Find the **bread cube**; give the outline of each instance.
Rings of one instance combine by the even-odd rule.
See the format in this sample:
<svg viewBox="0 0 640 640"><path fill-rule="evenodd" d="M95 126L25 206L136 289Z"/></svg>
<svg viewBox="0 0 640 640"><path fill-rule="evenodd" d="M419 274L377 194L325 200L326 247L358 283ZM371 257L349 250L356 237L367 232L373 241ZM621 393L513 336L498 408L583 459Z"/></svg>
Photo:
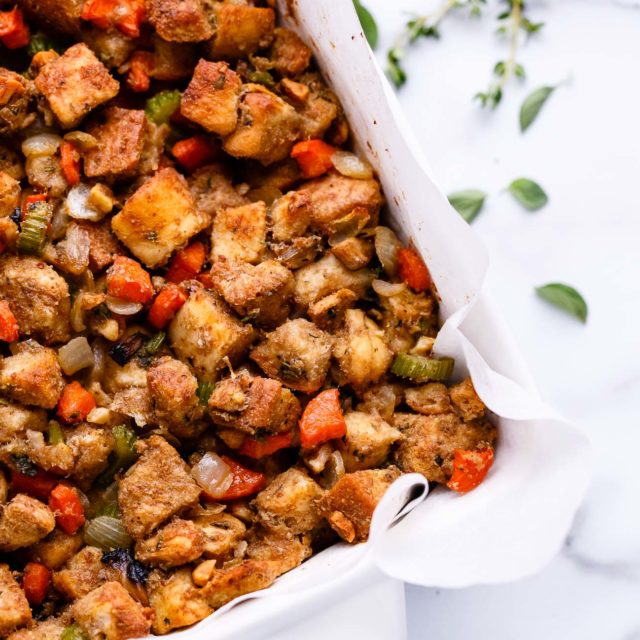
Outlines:
<svg viewBox="0 0 640 640"><path fill-rule="evenodd" d="M0 135L7 136L19 130L27 114L30 99L27 82L21 75L0 66Z"/></svg>
<svg viewBox="0 0 640 640"><path fill-rule="evenodd" d="M0 171L0 217L6 217L11 215L15 208L19 206L21 190L19 181L4 171Z"/></svg>
<svg viewBox="0 0 640 640"><path fill-rule="evenodd" d="M304 235L310 223L310 199L307 194L297 191L290 191L273 202L270 212L271 232L274 240L278 242L288 242L299 236Z"/></svg>
<svg viewBox="0 0 640 640"><path fill-rule="evenodd" d="M72 35L78 35L82 26L81 17L82 9L84 4L83 0L19 0L18 5L25 12L28 17L33 19L42 26L46 28L63 34Z"/></svg>
<svg viewBox="0 0 640 640"><path fill-rule="evenodd" d="M277 26L274 30L274 40L271 46L270 53L270 58L275 70L280 74L284 76L295 76L303 72L309 65L312 53L310 49L294 31Z"/></svg>
<svg viewBox="0 0 640 640"><path fill-rule="evenodd" d="M195 171L188 179L189 186L197 207L200 211L214 219L219 212L225 209L249 204L249 200L238 192L234 186L225 167L217 164L212 164L201 168Z"/></svg>
<svg viewBox="0 0 640 640"><path fill-rule="evenodd" d="M48 422L46 413L42 410L36 409L29 409L18 404L8 403L4 403L0 405L0 445L10 443L15 439L20 439L24 438L27 430L40 431L45 431L47 427Z"/></svg>
<svg viewBox="0 0 640 640"><path fill-rule="evenodd" d="M211 239L212 243L211 256L213 262L223 258L230 262L245 262L256 264L262 260L266 249L267 209L264 202L258 201L244 206L229 208L219 211L214 220Z"/></svg>
<svg viewBox="0 0 640 640"><path fill-rule="evenodd" d="M101 271L107 267L114 261L116 256L125 254L125 249L112 232L109 219L98 223L86 221L74 222L73 225L77 225L89 235L89 266L92 271Z"/></svg>
<svg viewBox="0 0 640 640"><path fill-rule="evenodd" d="M58 618L48 618L40 622L36 623L33 627L22 629L13 633L7 637L7 640L60 640L62 633L67 625L66 625L62 617Z"/></svg>
<svg viewBox="0 0 640 640"><path fill-rule="evenodd" d="M66 534L60 529L56 528L53 532L32 547L31 552L31 556L34 561L42 563L48 568L53 571L58 570L78 552L84 544L83 535L82 530L72 535Z"/></svg>
<svg viewBox="0 0 640 640"><path fill-rule="evenodd" d="M118 570L102 562L103 551L97 547L85 546L69 560L63 568L53 574L53 584L56 590L69 600L76 600L86 595L110 580L116 579Z"/></svg>
<svg viewBox="0 0 640 640"><path fill-rule="evenodd" d="M228 513L223 512L213 513L209 513L205 512L194 518L194 523L201 529L205 536L204 549L204 557L209 558L218 558L223 559L231 556L239 542L242 541L246 532L246 526L242 521Z"/></svg>
<svg viewBox="0 0 640 640"><path fill-rule="evenodd" d="M246 558L254 560L275 562L278 566L278 573L281 574L291 570L298 566L305 560L312 555L312 550L308 540L309 536L293 536L284 532L271 530L261 530L256 536L251 539L246 551Z"/></svg>
<svg viewBox="0 0 640 640"><path fill-rule="evenodd" d="M347 310L353 307L358 298L357 294L349 289L340 289L335 292L324 297L310 305L307 313L310 319L319 327L326 330L332 330L343 325L345 315Z"/></svg>
<svg viewBox="0 0 640 640"><path fill-rule="evenodd" d="M186 564L198 559L203 554L206 538L204 532L190 520L175 519L160 529L152 537L136 542L135 553L137 559L145 564L166 569Z"/></svg>
<svg viewBox="0 0 640 640"><path fill-rule="evenodd" d="M443 383L432 382L418 387L405 389L405 400L408 406L419 413L426 415L433 415L450 413L452 410L448 389Z"/></svg>
<svg viewBox="0 0 640 640"><path fill-rule="evenodd" d="M0 551L8 552L34 544L49 534L55 527L55 517L47 505L25 494L18 493L7 505L0 505Z"/></svg>
<svg viewBox="0 0 640 640"><path fill-rule="evenodd" d="M40 156L32 156L26 159L25 168L29 184L37 190L42 191L46 191L50 197L57 198L62 197L67 190L68 184L61 167L60 159L57 155L46 156L42 155Z"/></svg>
<svg viewBox="0 0 640 640"><path fill-rule="evenodd" d="M461 382L450 387L449 392L452 402L462 419L466 422L481 418L485 415L485 405L477 394L470 377L468 377Z"/></svg>
<svg viewBox="0 0 640 640"><path fill-rule="evenodd" d="M210 39L214 32L207 10L201 0L147 0L146 5L149 21L160 37L169 42L198 42Z"/></svg>
<svg viewBox="0 0 640 640"><path fill-rule="evenodd" d="M75 459L72 476L81 489L87 491L99 474L107 468L109 456L115 445L115 440L110 430L86 423L74 427L66 437L66 445L70 447Z"/></svg>
<svg viewBox="0 0 640 640"><path fill-rule="evenodd" d="M31 623L32 619L31 610L24 592L16 580L7 564L0 564L0 636L5 637L18 628Z"/></svg>
<svg viewBox="0 0 640 640"><path fill-rule="evenodd" d="M372 259L374 251L374 246L372 242L358 237L350 237L340 242L332 247L332 252L342 263L346 267L351 270L357 270L366 267Z"/></svg>
<svg viewBox="0 0 640 640"><path fill-rule="evenodd" d="M271 585L280 574L278 563L269 561L245 560L238 564L215 570L207 583L200 591L212 608L219 608L237 597L263 589Z"/></svg>
<svg viewBox="0 0 640 640"><path fill-rule="evenodd" d="M216 3L214 11L216 29L214 37L209 46L211 57L216 58L235 58L244 57L255 52L258 48L267 45L271 39L275 23L275 12L270 8L262 8L244 4L237 4L233 2Z"/></svg>

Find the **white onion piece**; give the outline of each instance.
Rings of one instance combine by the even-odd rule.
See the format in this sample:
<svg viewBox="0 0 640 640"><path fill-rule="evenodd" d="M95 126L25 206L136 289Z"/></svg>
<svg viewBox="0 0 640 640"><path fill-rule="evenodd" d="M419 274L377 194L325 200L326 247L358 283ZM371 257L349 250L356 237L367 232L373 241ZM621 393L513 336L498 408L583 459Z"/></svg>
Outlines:
<svg viewBox="0 0 640 640"><path fill-rule="evenodd" d="M64 237L70 220L65 207L60 204L55 208L53 216L49 235L52 240L58 240Z"/></svg>
<svg viewBox="0 0 640 640"><path fill-rule="evenodd" d="M375 247L376 253L387 275L392 277L396 274L398 267L398 253L402 246L395 233L390 228L382 226L377 226L375 232Z"/></svg>
<svg viewBox="0 0 640 640"><path fill-rule="evenodd" d="M106 297L106 304L110 311L118 315L127 316L133 315L139 312L143 308L143 304L128 301L108 295Z"/></svg>
<svg viewBox="0 0 640 640"><path fill-rule="evenodd" d="M91 410L87 416L86 421L90 423L97 424L104 424L108 423L112 416L112 412L108 408L102 407L96 407Z"/></svg>
<svg viewBox="0 0 640 640"><path fill-rule="evenodd" d="M343 459L341 453L338 451L334 451L328 459L324 471L322 478L324 488L331 489L345 474L345 468Z"/></svg>
<svg viewBox="0 0 640 640"><path fill-rule="evenodd" d="M50 133L42 133L26 138L21 145L22 152L27 158L39 156L51 156L55 154L60 144L61 140L60 136Z"/></svg>
<svg viewBox="0 0 640 640"><path fill-rule="evenodd" d="M91 190L91 186L81 183L72 188L69 192L65 204L65 208L66 212L71 218L96 222L101 220L106 214L91 206L88 201Z"/></svg>
<svg viewBox="0 0 640 640"><path fill-rule="evenodd" d="M331 157L331 161L338 172L347 177L359 179L369 179L373 177L373 171L371 166L365 161L360 158L355 154L346 151L338 150Z"/></svg>
<svg viewBox="0 0 640 640"><path fill-rule="evenodd" d="M58 350L58 359L61 367L66 375L72 375L78 371L85 368L94 366L94 354L86 338L84 337L75 337Z"/></svg>
<svg viewBox="0 0 640 640"><path fill-rule="evenodd" d="M58 261L60 268L74 275L80 275L86 270L89 264L90 244L90 239L89 232L85 229L76 224L68 228L65 239L57 244L56 247L59 257Z"/></svg>
<svg viewBox="0 0 640 640"><path fill-rule="evenodd" d="M84 151L98 147L98 142L96 138L90 134L80 131L72 131L64 134L64 139L74 143L82 150Z"/></svg>
<svg viewBox="0 0 640 640"><path fill-rule="evenodd" d="M192 469L192 475L201 488L213 499L218 499L224 496L231 484L233 479L233 475L228 465L215 453L207 452L202 458Z"/></svg>
<svg viewBox="0 0 640 640"><path fill-rule="evenodd" d="M376 279L372 283L372 287L377 294L383 297L391 297L402 293L406 288L405 283L391 283L381 280Z"/></svg>
<svg viewBox="0 0 640 640"><path fill-rule="evenodd" d="M89 521L85 528L84 537L85 542L89 545L98 547L104 550L109 550L119 548L127 549L131 545L133 541L126 531L120 519L108 516L100 516Z"/></svg>

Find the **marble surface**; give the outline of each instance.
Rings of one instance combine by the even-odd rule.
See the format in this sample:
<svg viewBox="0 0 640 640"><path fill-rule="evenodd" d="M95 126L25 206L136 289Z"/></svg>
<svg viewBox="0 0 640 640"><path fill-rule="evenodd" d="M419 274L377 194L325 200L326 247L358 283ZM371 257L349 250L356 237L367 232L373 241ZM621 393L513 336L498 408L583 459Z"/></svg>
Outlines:
<svg viewBox="0 0 640 640"><path fill-rule="evenodd" d="M520 56L529 76L525 83L511 82L496 112L481 111L470 98L487 85L493 65L504 55L505 45L492 35L498 4L491 0L479 22L456 15L443 24L441 41L426 40L415 46L406 62L410 82L398 94L405 112L444 192L475 186L493 194L473 226L490 250L492 265L487 285L518 340L545 399L582 427L592 440L596 455L593 483L565 545L556 559L541 574L516 584L449 591L406 586L408 638L460 640L472 637L527 640L572 638L640 640L640 471L637 459L640 448L640 340L637 335L640 312L640 216L638 192L640 181L640 37L640 13L633 3L590 0L560 0L528 3L531 18L547 23L542 33L526 43ZM551 281L569 282L582 292L590 305L586 327L536 299L532 287ZM380 27L380 61L410 11L423 11L430 3L424 0L366 0ZM536 213L526 213L502 190L514 177L533 177L551 197L548 206ZM534 87L565 81L525 136L519 133L516 114L523 99Z"/></svg>

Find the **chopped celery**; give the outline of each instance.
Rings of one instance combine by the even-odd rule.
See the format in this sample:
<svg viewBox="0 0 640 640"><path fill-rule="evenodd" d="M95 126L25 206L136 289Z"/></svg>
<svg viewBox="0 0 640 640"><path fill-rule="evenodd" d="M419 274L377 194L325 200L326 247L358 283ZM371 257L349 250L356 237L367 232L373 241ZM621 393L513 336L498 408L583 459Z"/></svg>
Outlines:
<svg viewBox="0 0 640 640"><path fill-rule="evenodd" d="M272 75L267 71L263 71L257 70L249 73L247 77L249 81L257 84L261 84L270 87L275 87L275 82Z"/></svg>
<svg viewBox="0 0 640 640"><path fill-rule="evenodd" d="M32 57L39 52L51 50L57 50L61 48L59 44L54 41L49 37L41 33L37 33L32 36L28 45L27 52L28 56Z"/></svg>
<svg viewBox="0 0 640 640"><path fill-rule="evenodd" d="M174 90L163 90L147 100L145 108L145 113L150 121L157 125L161 125L167 123L180 104L181 95L180 91Z"/></svg>
<svg viewBox="0 0 640 640"><path fill-rule="evenodd" d="M48 424L48 441L50 445L61 444L65 442L64 435L61 426L58 422L54 420L50 420Z"/></svg>
<svg viewBox="0 0 640 640"><path fill-rule="evenodd" d="M449 378L453 371L454 365L454 361L451 357L433 358L410 354L401 353L396 356L391 367L391 372L397 376L409 379L414 382L439 381Z"/></svg>
<svg viewBox="0 0 640 640"><path fill-rule="evenodd" d="M197 388L196 393L197 396L201 405L207 405L210 396L213 390L213 383L209 381L200 381Z"/></svg>
<svg viewBox="0 0 640 640"><path fill-rule="evenodd" d="M60 636L60 640L88 640L87 634L82 630L80 626L76 624L73 624L66 627L62 632Z"/></svg>
<svg viewBox="0 0 640 640"><path fill-rule="evenodd" d="M147 341L138 352L138 356L143 357L155 356L163 345L165 338L165 332L160 331L156 334Z"/></svg>
<svg viewBox="0 0 640 640"><path fill-rule="evenodd" d="M52 209L49 203L42 201L37 201L29 204L23 221L22 221L20 233L18 237L17 246L19 252L40 256L47 240L46 232L52 217Z"/></svg>
<svg viewBox="0 0 640 640"><path fill-rule="evenodd" d="M135 445L137 438L133 431L123 424L113 427L112 432L115 442L108 467L98 477L96 481L96 486L105 487L109 485L118 471L129 466L135 461L137 454L136 455Z"/></svg>
<svg viewBox="0 0 640 640"><path fill-rule="evenodd" d="M89 545L98 547L106 551L121 548L126 549L132 544L132 539L126 531L120 519L115 517L105 515L101 515L89 521L85 528L84 537L85 542Z"/></svg>

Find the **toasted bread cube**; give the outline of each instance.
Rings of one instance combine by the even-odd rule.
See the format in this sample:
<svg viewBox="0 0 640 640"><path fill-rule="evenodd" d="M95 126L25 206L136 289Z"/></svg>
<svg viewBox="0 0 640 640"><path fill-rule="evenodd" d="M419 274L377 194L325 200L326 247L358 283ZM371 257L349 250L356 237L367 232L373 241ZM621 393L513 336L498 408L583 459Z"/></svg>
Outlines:
<svg viewBox="0 0 640 640"><path fill-rule="evenodd" d="M190 520L175 519L163 527L152 537L137 542L135 549L136 558L145 564L166 569L186 564L195 561L203 554L204 550L206 537L203 531Z"/></svg>
<svg viewBox="0 0 640 640"><path fill-rule="evenodd" d="M11 442L15 439L24 439L27 430L40 431L45 431L47 427L48 422L46 413L42 410L38 409L29 409L18 404L2 403L0 406L0 444L7 444Z"/></svg>
<svg viewBox="0 0 640 640"><path fill-rule="evenodd" d="M189 43L183 43L169 42L156 35L153 38L153 56L152 75L156 80L171 81L175 81L184 78L191 78L197 59L197 45Z"/></svg>
<svg viewBox="0 0 640 640"><path fill-rule="evenodd" d="M175 449L159 436L154 435L143 442L138 442L138 448L143 453L119 484L118 501L122 514L122 521L127 531L137 540L146 537L163 522L172 516L195 504L198 500L201 490L192 477L189 468Z"/></svg>
<svg viewBox="0 0 640 640"><path fill-rule="evenodd" d="M383 464L389 455L391 446L402 437L400 431L392 427L379 416L358 411L353 411L345 414L345 421L347 425L347 432L345 437L337 442L341 452L346 471L350 472L377 467Z"/></svg>
<svg viewBox="0 0 640 640"><path fill-rule="evenodd" d="M282 574L298 566L306 559L312 555L312 550L306 536L301 538L280 531L264 530L250 541L246 553L246 557L253 560L274 562L279 565L278 572Z"/></svg>
<svg viewBox="0 0 640 640"><path fill-rule="evenodd" d="M71 328L70 321L70 296L67 282L50 266L35 258L8 255L0 259L0 296L7 301L18 322L21 335L33 337L47 344L69 341Z"/></svg>
<svg viewBox="0 0 640 640"><path fill-rule="evenodd" d="M65 385L56 352L49 348L43 347L33 340L29 340L19 344L15 349L15 355L3 359L0 365L0 391L19 403L38 406L49 410L56 406Z"/></svg>
<svg viewBox="0 0 640 640"><path fill-rule="evenodd" d="M62 171L60 160L58 156L53 155L51 156L32 156L28 158L25 163L25 168L29 184L36 189L42 191L46 191L49 196L56 198L63 196L68 186L66 179Z"/></svg>
<svg viewBox="0 0 640 640"><path fill-rule="evenodd" d="M405 400L408 406L419 413L426 415L433 415L450 413L452 410L448 389L443 383L432 382L418 387L406 389L405 394Z"/></svg>
<svg viewBox="0 0 640 640"><path fill-rule="evenodd" d="M33 546L31 552L33 560L41 563L51 570L55 571L59 569L77 553L84 544L82 530L72 535L66 534L61 529L56 528L51 534Z"/></svg>
<svg viewBox="0 0 640 640"><path fill-rule="evenodd" d="M239 207L224 209L218 213L213 223L211 257L213 262L224 257L229 262L235 261L256 264L261 261L266 248L267 209L264 202L259 201Z"/></svg>
<svg viewBox="0 0 640 640"><path fill-rule="evenodd" d="M26 81L21 75L0 66L0 135L9 135L19 130L28 112L29 100L28 86Z"/></svg>
<svg viewBox="0 0 640 640"><path fill-rule="evenodd" d="M26 13L28 17L34 20L44 28L68 35L78 35L82 26L81 15L84 2L81 0L19 0L17 4Z"/></svg>
<svg viewBox="0 0 640 640"><path fill-rule="evenodd" d="M61 618L48 618L35 624L35 626L17 631L8 636L7 640L60 640L62 633L67 625Z"/></svg>
<svg viewBox="0 0 640 640"><path fill-rule="evenodd" d="M260 326L269 328L279 325L288 317L294 288L294 278L291 272L275 260L267 260L255 266L242 263L230 263L218 259L212 268L213 288L242 318L247 317Z"/></svg>
<svg viewBox="0 0 640 640"><path fill-rule="evenodd" d="M0 551L8 552L34 544L49 534L55 527L55 517L47 505L25 494L17 494L7 505L0 505Z"/></svg>
<svg viewBox="0 0 640 640"><path fill-rule="evenodd" d="M468 377L461 382L450 387L449 392L452 403L465 422L481 418L485 415L485 405L477 394L470 377Z"/></svg>
<svg viewBox="0 0 640 640"><path fill-rule="evenodd" d="M332 249L333 254L342 262L344 266L351 270L357 270L366 267L372 259L374 251L373 243L362 238L354 237L350 237L335 245Z"/></svg>
<svg viewBox="0 0 640 640"><path fill-rule="evenodd" d="M103 551L97 547L86 546L68 560L65 567L53 574L53 584L57 591L69 600L76 600L86 595L106 582L115 578L118 570L102 562Z"/></svg>
<svg viewBox="0 0 640 640"><path fill-rule="evenodd" d="M284 76L295 76L303 72L309 65L312 53L310 49L294 31L277 26L274 30L274 39L270 51L270 58L275 70L280 74Z"/></svg>
<svg viewBox="0 0 640 640"><path fill-rule="evenodd" d="M111 69L119 67L127 62L136 47L136 42L132 39L126 36L116 29L112 28L107 30L91 25L83 27L81 38L94 52L99 59L107 68Z"/></svg>
<svg viewBox="0 0 640 640"><path fill-rule="evenodd" d="M152 611L138 603L119 582L108 582L76 601L71 608L71 615L91 640L124 640L146 636L150 631L151 625Z"/></svg>
<svg viewBox="0 0 640 640"><path fill-rule="evenodd" d="M18 181L6 172L0 170L0 217L6 217L11 215L16 207L19 206L21 189Z"/></svg>
<svg viewBox="0 0 640 640"><path fill-rule="evenodd" d="M208 225L208 217L197 211L185 179L172 168L163 168L139 188L126 202L122 210L112 220L112 229L127 248L148 267L152 268L165 264L173 252L185 244L192 237Z"/></svg>
<svg viewBox="0 0 640 640"><path fill-rule="evenodd" d="M0 170L7 174L12 178L18 181L24 177L25 173L21 155L9 147L4 145L0 145Z"/></svg>
<svg viewBox="0 0 640 640"><path fill-rule="evenodd" d="M211 62L201 59L196 66L191 80L181 99L180 112L187 118L199 124L208 131L221 135L227 135L233 132L236 128L238 120L238 109L242 82L239 76L224 62Z"/></svg>
<svg viewBox="0 0 640 640"><path fill-rule="evenodd" d="M252 327L238 321L216 295L202 289L196 289L178 312L169 326L168 335L172 347L180 359L189 361L199 377L214 379L225 365L224 359L228 357L233 365L245 354L254 338L254 331Z"/></svg>
<svg viewBox="0 0 640 640"><path fill-rule="evenodd" d="M52 471L59 474L69 475L73 471L74 465L74 458L73 451L66 443L48 444L45 439L45 435L43 432L27 430L25 439L15 442L6 448L12 455L25 456L36 465L47 471Z"/></svg>
<svg viewBox="0 0 640 640"><path fill-rule="evenodd" d="M12 572L7 564L0 564L0 636L5 637L18 628L31 623L32 619L31 610L24 592L13 576Z"/></svg>
<svg viewBox="0 0 640 640"><path fill-rule="evenodd" d="M329 368L333 338L307 320L300 318L288 321L266 336L262 343L251 351L251 357L269 377L279 380L288 387L307 393L317 391L323 384Z"/></svg>
<svg viewBox="0 0 640 640"><path fill-rule="evenodd" d="M239 107L239 118L236 130L224 139L223 149L233 157L254 159L266 165L288 158L295 141L300 138L300 117L293 107L260 84L246 84L243 89Z"/></svg>
<svg viewBox="0 0 640 640"><path fill-rule="evenodd" d="M125 254L125 249L112 232L109 220L103 220L102 222L96 223L85 221L75 222L71 224L77 225L82 229L88 233L90 246L89 249L89 266L92 271L102 271L114 261L116 256Z"/></svg>
<svg viewBox="0 0 640 640"><path fill-rule="evenodd" d="M365 542L368 538L371 521L375 508L392 482L400 476L398 468L390 467L385 469L375 469L358 471L344 475L325 496L322 502L322 510L333 529L347 542Z"/></svg>
<svg viewBox="0 0 640 640"><path fill-rule="evenodd" d="M60 122L63 128L68 129L75 126L94 108L114 97L119 92L119 83L111 77L106 68L85 44L79 43L67 49L63 55L49 62L42 67L35 79L35 86L46 98L50 107Z"/></svg>
<svg viewBox="0 0 640 640"><path fill-rule="evenodd" d="M309 94L298 108L300 119L301 139L322 138L340 113L339 104L337 99L317 74L305 74L300 80L302 86L307 88Z"/></svg>
<svg viewBox="0 0 640 640"><path fill-rule="evenodd" d="M205 600L199 590L194 585L189 568L184 568L167 575L155 570L150 576L147 583L149 595L149 603L155 614L153 620L152 629L155 634L165 634L172 630L192 625L208 616L214 610Z"/></svg>
<svg viewBox="0 0 640 640"><path fill-rule="evenodd" d="M270 8L260 8L248 5L227 2L223 3L216 3L215 14L216 33L210 44L210 53L213 58L235 58L244 57L255 52L259 47L267 44L272 36L275 23L275 12Z"/></svg>
<svg viewBox="0 0 640 640"><path fill-rule="evenodd" d="M358 298L356 294L349 289L339 289L339 290L322 298L309 306L308 313L309 318L319 327L326 330L331 330L336 328L342 326L346 311L354 305Z"/></svg>
<svg viewBox="0 0 640 640"><path fill-rule="evenodd" d="M296 191L290 191L273 202L270 212L271 232L274 240L278 242L288 242L299 236L304 235L310 223L310 199L307 194Z"/></svg>
<svg viewBox="0 0 640 640"><path fill-rule="evenodd" d="M72 449L75 460L72 476L82 490L88 490L99 474L107 468L109 456L115 446L115 440L110 430L88 424L82 424L73 428L66 438L66 444Z"/></svg>
<svg viewBox="0 0 640 640"><path fill-rule="evenodd" d="M209 558L225 558L230 557L237 546L243 539L246 532L246 527L242 521L228 513L223 512L221 513L205 513L195 518L194 521L197 526L201 528L205 536L204 553L204 557Z"/></svg>
<svg viewBox="0 0 640 640"><path fill-rule="evenodd" d="M322 518L319 507L320 501L326 492L304 471L298 468L294 467L280 474L262 491L256 497L254 503L257 509L259 520L265 527L276 530L285 530L294 534L300 534L309 532L317 528Z"/></svg>
<svg viewBox="0 0 640 640"><path fill-rule="evenodd" d="M213 164L201 168L194 172L188 179L189 186L197 208L212 219L222 210L249 204L249 200L238 192L234 186L225 168L221 165Z"/></svg>
<svg viewBox="0 0 640 640"><path fill-rule="evenodd" d="M149 21L160 37L169 42L198 42L210 39L213 35L214 31L203 2L199 0L147 0L146 5Z"/></svg>
<svg viewBox="0 0 640 640"><path fill-rule="evenodd" d="M392 419L392 425L401 431L403 437L394 454L395 463L405 472L415 472L423 474L428 480L444 484L448 481L453 471L454 449L472 450L492 447L498 435L495 426L486 421L477 421L465 423L454 413L431 415L420 415L396 413Z"/></svg>

